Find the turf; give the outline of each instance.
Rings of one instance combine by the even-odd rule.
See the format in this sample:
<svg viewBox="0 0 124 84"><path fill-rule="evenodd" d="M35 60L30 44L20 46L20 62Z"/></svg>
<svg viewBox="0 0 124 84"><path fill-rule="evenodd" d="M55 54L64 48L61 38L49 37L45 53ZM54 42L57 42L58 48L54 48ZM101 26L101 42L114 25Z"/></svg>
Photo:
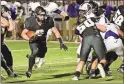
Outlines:
<svg viewBox="0 0 124 84"><path fill-rule="evenodd" d="M8 78L6 73L2 68L2 72L6 79L7 80L2 80L3 83L26 83L26 84L30 82L33 83L40 83L38 84L45 83L51 83L56 84L54 83L60 84L64 84L62 83L69 84L81 84L85 83L89 84L98 83L105 83L105 84L109 83L113 84L113 83L117 84L119 83L123 83L123 74L117 72L117 68L118 68L121 62L120 63L120 58L114 62L111 66L111 69L113 73L113 76L107 76L106 78L102 78L99 76L98 75L96 79L87 79L87 75L84 69L84 73L81 76L81 80L77 81L73 81L71 80L76 67L76 50L79 44L80 43L76 43L68 42L66 44L68 47L69 48L68 51L60 50L58 42L48 42L48 52L47 52L45 60L46 60L44 65L40 68L36 69L33 69L33 72L31 78L27 78L25 75L26 70L27 72L28 63L28 59L26 58L26 54L30 53L30 48L29 50L28 42L24 41L8 41L6 42L8 46L12 52L13 57L14 61L14 68L15 72L19 74L22 77L16 78Z"/></svg>

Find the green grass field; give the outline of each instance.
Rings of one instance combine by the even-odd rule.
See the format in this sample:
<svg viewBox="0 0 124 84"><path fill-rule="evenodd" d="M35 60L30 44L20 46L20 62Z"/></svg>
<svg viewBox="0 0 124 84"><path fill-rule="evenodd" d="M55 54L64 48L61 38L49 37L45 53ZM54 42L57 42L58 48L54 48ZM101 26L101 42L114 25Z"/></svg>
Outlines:
<svg viewBox="0 0 124 84"><path fill-rule="evenodd" d="M113 73L113 76L108 76L105 78L100 78L100 76L99 75L97 79L87 79L87 75L84 69L84 73L81 76L81 80L77 81L73 81L71 80L73 76L73 72L75 71L76 65L76 50L79 44L80 43L66 43L66 44L68 47L69 48L68 51L60 50L58 42L48 42L48 52L47 52L45 60L46 60L44 65L40 68L36 69L33 69L33 72L31 78L27 78L25 75L26 70L27 72L28 63L28 59L26 58L26 54L30 53L29 46L28 47L28 42L24 41L8 41L6 42L8 46L12 52L14 60L14 68L15 72L19 74L22 77L16 78L8 78L6 73L2 68L2 72L6 79L7 80L2 80L3 83L26 83L26 84L31 82L32 83L41 83L39 84L46 83L54 83L52 84L58 83L58 84L62 83L69 84L71 83L76 84L87 83L91 84L96 83L103 83L105 84L110 83L114 84L113 83L117 84L119 83L123 83L123 74L117 72L117 68L118 68L121 62L120 63L120 58L114 62L111 66L111 69Z"/></svg>

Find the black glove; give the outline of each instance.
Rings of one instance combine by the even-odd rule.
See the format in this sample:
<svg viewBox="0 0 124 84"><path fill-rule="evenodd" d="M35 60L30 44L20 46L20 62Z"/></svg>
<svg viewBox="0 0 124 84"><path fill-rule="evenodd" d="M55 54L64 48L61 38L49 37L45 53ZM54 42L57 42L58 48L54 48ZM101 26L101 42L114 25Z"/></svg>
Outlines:
<svg viewBox="0 0 124 84"><path fill-rule="evenodd" d="M65 51L69 49L68 48L65 44L61 43L60 45L60 49L62 49L62 47Z"/></svg>
<svg viewBox="0 0 124 84"><path fill-rule="evenodd" d="M69 16L65 16L64 21L65 21L69 20Z"/></svg>
<svg viewBox="0 0 124 84"><path fill-rule="evenodd" d="M31 43L36 42L37 38L36 34L35 36L33 36L29 39L29 43Z"/></svg>

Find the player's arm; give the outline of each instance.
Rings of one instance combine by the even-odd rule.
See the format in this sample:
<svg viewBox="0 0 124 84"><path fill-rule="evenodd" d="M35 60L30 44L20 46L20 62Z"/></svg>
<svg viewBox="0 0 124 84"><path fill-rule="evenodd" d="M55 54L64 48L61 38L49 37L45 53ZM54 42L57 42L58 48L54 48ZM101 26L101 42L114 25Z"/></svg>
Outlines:
<svg viewBox="0 0 124 84"><path fill-rule="evenodd" d="M106 32L107 29L105 25L100 24L96 24L97 28L102 32Z"/></svg>
<svg viewBox="0 0 124 84"><path fill-rule="evenodd" d="M51 29L54 34L59 41L60 43L60 49L62 49L62 47L65 51L68 50L68 47L64 44L61 36L59 32L56 27L52 27L52 29Z"/></svg>
<svg viewBox="0 0 124 84"><path fill-rule="evenodd" d="M27 35L28 32L30 27L30 20L31 19L27 18L24 23L24 28L21 34L21 36L24 38L22 39L29 40L29 37Z"/></svg>
<svg viewBox="0 0 124 84"><path fill-rule="evenodd" d="M8 19L8 23L7 20L4 18L0 19L4 21L0 21L2 22L2 26L4 26L8 27L8 31L12 31L14 29L14 25L11 17L9 13L8 12L4 12L2 15L2 16L7 18Z"/></svg>
<svg viewBox="0 0 124 84"><path fill-rule="evenodd" d="M117 31L119 35L123 38L124 38L124 32L119 29L118 27L117 30Z"/></svg>
<svg viewBox="0 0 124 84"><path fill-rule="evenodd" d="M1 29L3 27L4 28L9 26L9 23L5 18L1 17Z"/></svg>
<svg viewBox="0 0 124 84"><path fill-rule="evenodd" d="M28 29L24 29L21 34L21 36L24 38L22 39L29 40L29 36L28 38L27 34L29 30Z"/></svg>
<svg viewBox="0 0 124 84"><path fill-rule="evenodd" d="M51 29L54 34L56 37L56 38L60 38L61 36L59 32L56 27L52 27L52 29Z"/></svg>
<svg viewBox="0 0 124 84"><path fill-rule="evenodd" d="M53 12L59 14L64 17L64 21L70 20L69 19L69 17L67 13L59 9L57 9Z"/></svg>
<svg viewBox="0 0 124 84"><path fill-rule="evenodd" d="M12 19L11 18L7 21L9 21L9 24L8 31L13 31L14 27L14 24Z"/></svg>

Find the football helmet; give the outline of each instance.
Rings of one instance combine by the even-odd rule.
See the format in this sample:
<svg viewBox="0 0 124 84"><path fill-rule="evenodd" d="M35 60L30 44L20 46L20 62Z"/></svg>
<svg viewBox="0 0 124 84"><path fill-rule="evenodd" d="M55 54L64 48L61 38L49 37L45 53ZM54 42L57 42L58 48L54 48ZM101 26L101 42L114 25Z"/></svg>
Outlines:
<svg viewBox="0 0 124 84"><path fill-rule="evenodd" d="M21 3L19 2L14 2L13 6L16 7L20 7L21 5Z"/></svg>
<svg viewBox="0 0 124 84"><path fill-rule="evenodd" d="M86 16L92 13L92 6L88 3L84 3L80 5L79 10L79 14L85 16Z"/></svg>
<svg viewBox="0 0 124 84"><path fill-rule="evenodd" d="M7 6L8 3L5 1L1 1L1 5L3 5Z"/></svg>

